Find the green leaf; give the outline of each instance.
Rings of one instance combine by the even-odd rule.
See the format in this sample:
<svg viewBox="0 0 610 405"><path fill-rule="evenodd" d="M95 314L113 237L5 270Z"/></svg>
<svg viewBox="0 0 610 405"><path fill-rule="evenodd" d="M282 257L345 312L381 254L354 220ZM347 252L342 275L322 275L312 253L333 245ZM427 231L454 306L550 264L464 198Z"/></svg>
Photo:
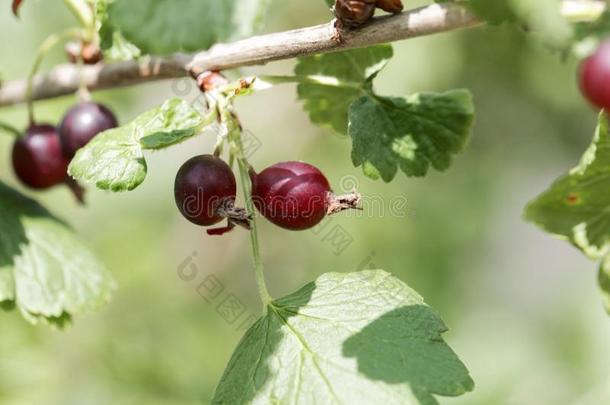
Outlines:
<svg viewBox="0 0 610 405"><path fill-rule="evenodd" d="M68 171L75 179L94 184L101 189L115 191L123 191L132 190L144 181L147 171L146 162L143 153L143 148L158 149L169 146L201 132L207 121L187 102L177 98L167 101L161 106L142 114L127 125L106 131L98 135L83 148L79 150L70 165ZM142 145L141 139L146 139Z"/></svg>
<svg viewBox="0 0 610 405"><path fill-rule="evenodd" d="M393 276L381 270L347 274L331 273L322 276L295 293L273 302L267 309L267 313L248 330L235 351L217 388L212 403L217 404L295 404L304 403L337 404L375 403L386 404L438 404L433 395L457 396L473 389L473 382L466 368L441 337L447 328L434 310L427 306L419 295Z"/></svg>
<svg viewBox="0 0 610 405"><path fill-rule="evenodd" d="M329 127L340 133L349 134L353 141L352 160L355 166L361 166L368 177L392 181L399 167L409 176L424 176L431 165L439 171L449 168L453 155L462 151L470 136L474 114L471 94L465 90L456 90L442 94L432 93L417 94L404 98L391 98L379 96L373 91L373 81L392 56L392 47L388 44L373 47L300 59L295 70L299 97L304 103L304 107L313 122L319 125Z"/></svg>
<svg viewBox="0 0 610 405"><path fill-rule="evenodd" d="M299 58L295 73L299 82L297 90L299 99L303 101L305 110L309 113L311 121L319 125L328 127L342 134L347 134L348 112L351 103L363 95L372 86L371 81L385 66L394 54L391 45L379 45L372 47L359 49L343 52Z"/></svg>
<svg viewBox="0 0 610 405"><path fill-rule="evenodd" d="M550 188L527 205L525 212L526 220L533 222L546 231L560 238L568 240L591 258L598 259L610 252L610 193L606 190L610 189L610 136L607 117L602 113L599 117L599 122L592 143L582 158L579 165L553 183Z"/></svg>
<svg viewBox="0 0 610 405"><path fill-rule="evenodd" d="M17 307L28 320L34 323L42 319L59 326L64 326L71 321L72 317L87 311L96 310L108 300L115 285L111 276L67 225L55 217L35 201L24 196L0 182L0 307L7 309Z"/></svg>
<svg viewBox="0 0 610 405"><path fill-rule="evenodd" d="M600 266L598 279L600 287L602 292L604 305L610 315L610 256L606 256L602 262Z"/></svg>
<svg viewBox="0 0 610 405"><path fill-rule="evenodd" d="M430 165L439 171L449 168L453 155L462 151L468 141L474 116L474 109L470 93L465 90L455 90L440 94L430 93L416 94L407 98L391 98L368 95L362 97L351 105L349 115L349 133L353 142L352 159L355 166L362 166L365 174L373 178L381 178L387 182L392 181L399 167L407 176L422 176L426 174Z"/></svg>
<svg viewBox="0 0 610 405"><path fill-rule="evenodd" d="M178 6L174 0L139 1L127 0L113 0L108 6L106 15L107 23L112 26L114 31L118 31L130 42L134 44L146 54L169 54L180 51L192 52L208 48L215 43L222 40L233 39L238 36L248 36L261 27L270 0L182 0Z"/></svg>
<svg viewBox="0 0 610 405"><path fill-rule="evenodd" d="M141 56L141 52L139 48L127 40L123 35L121 31L108 17L108 6L115 0L95 0L95 7L97 27L100 39L100 46L103 52L104 57L106 61L122 61L135 59Z"/></svg>

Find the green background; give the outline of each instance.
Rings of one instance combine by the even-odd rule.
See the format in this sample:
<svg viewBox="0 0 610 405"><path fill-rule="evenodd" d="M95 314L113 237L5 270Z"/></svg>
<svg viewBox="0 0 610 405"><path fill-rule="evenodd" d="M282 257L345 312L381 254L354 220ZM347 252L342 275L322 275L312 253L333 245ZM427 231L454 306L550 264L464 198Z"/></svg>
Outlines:
<svg viewBox="0 0 610 405"><path fill-rule="evenodd" d="M439 35L395 43L395 56L376 83L380 94L395 95L467 87L473 91L478 115L471 144L447 172L412 180L400 173L390 185L369 180L350 164L350 140L312 125L296 99L295 86L282 85L237 102L241 120L262 145L250 160L259 169L280 160L305 160L322 168L337 191L356 178L361 192L382 206L370 204L363 214L343 214L332 219L322 232L288 233L262 221L260 235L270 291L276 297L292 292L326 271L354 271L364 267L380 267L395 274L424 296L429 304L439 311L451 329L445 338L469 368L477 385L475 392L456 399L439 399L442 404L600 404L610 400L610 321L602 308L596 280L596 265L566 243L554 239L521 220L522 207L576 162L592 138L597 113L580 96L575 78L577 65L516 30L500 26ZM149 170L146 182L133 192L115 195L89 188L87 208L78 207L64 187L44 193L31 193L55 213L72 223L118 279L119 287L111 303L97 313L76 319L75 325L64 332L27 324L18 313L0 313L0 404L191 404L207 402L241 334L237 324L229 324L215 309L225 295L234 294L254 316L260 308L250 262L247 234L238 230L224 238L211 238L181 217L173 203L173 178L180 165L194 154L211 152L215 139L205 135L167 151L147 154ZM22 77L32 62L34 50L48 34L73 22L59 0L35 1L23 7L21 22L9 14L9 0L0 0L0 70L3 80ZM172 96L193 100L197 92L187 79L94 94L96 99L110 104L123 123ZM321 23L330 18L322 2L277 2L266 30L274 31ZM57 122L74 100L73 96L36 104L39 121ZM223 296L209 304L197 292L198 282L213 274L224 286ZM17 186L10 164L11 139L0 137L0 179ZM341 226L354 240L339 256L326 236L336 226ZM244 69L243 73L290 74L294 60ZM0 109L0 119L23 128L27 117L23 107ZM200 275L195 282L185 282L178 277L178 268L191 258ZM389 205L398 198L406 198L406 212L393 216ZM64 60L59 50L48 59L46 67Z"/></svg>

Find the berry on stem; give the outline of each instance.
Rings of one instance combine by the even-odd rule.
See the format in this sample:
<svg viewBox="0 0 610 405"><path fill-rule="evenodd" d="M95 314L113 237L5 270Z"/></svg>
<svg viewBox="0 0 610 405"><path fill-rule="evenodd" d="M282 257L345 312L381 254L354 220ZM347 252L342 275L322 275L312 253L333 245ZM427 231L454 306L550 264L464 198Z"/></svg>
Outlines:
<svg viewBox="0 0 610 405"><path fill-rule="evenodd" d="M18 178L26 185L34 189L45 189L64 182L66 175L69 161L65 156L62 151L58 134L54 126L46 124L31 125L22 137L18 138L13 145L12 157L13 167Z"/></svg>
<svg viewBox="0 0 610 405"><path fill-rule="evenodd" d="M182 165L176 176L174 187L174 194L176 203L179 210L185 218L196 225L205 226L215 225L224 219L228 218L228 225L222 228L209 230L206 232L211 235L221 235L233 229L236 224L250 230L249 216L244 209L235 207L236 191L236 181L230 167L220 158L210 155L200 155L190 159Z"/></svg>
<svg viewBox="0 0 610 405"><path fill-rule="evenodd" d="M94 137L99 133L109 129L117 127L118 123L113 113L107 108L100 104L92 102L83 102L71 108L65 116L62 121L59 128L59 134L64 152L70 159L75 155L76 151L84 146Z"/></svg>
<svg viewBox="0 0 610 405"><path fill-rule="evenodd" d="M594 105L603 109L610 110L610 38L601 43L597 50L590 56L583 61L580 68L579 77L581 91L588 100Z"/></svg>
<svg viewBox="0 0 610 405"><path fill-rule="evenodd" d="M23 184L31 188L41 190L61 184L67 185L79 203L84 204L84 190L76 181L67 175L69 160L62 151L58 134L54 126L48 124L30 125L22 137L18 138L13 145L12 158L13 167L16 175Z"/></svg>
<svg viewBox="0 0 610 405"><path fill-rule="evenodd" d="M321 222L324 217L351 208L357 208L361 196L355 192L342 196L335 196L332 192L328 181L322 172L314 166L303 162L290 161L276 164L257 174L251 171L253 203L262 215L275 224L283 228L291 230L302 230L309 229Z"/></svg>

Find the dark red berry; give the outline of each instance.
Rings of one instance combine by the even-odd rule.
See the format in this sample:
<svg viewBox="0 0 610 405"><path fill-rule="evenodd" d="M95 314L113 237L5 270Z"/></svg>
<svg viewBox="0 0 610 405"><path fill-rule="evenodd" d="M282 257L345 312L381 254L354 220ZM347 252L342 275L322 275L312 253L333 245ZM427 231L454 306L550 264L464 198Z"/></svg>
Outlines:
<svg viewBox="0 0 610 405"><path fill-rule="evenodd" d="M113 113L107 108L100 104L92 102L83 102L70 109L60 124L59 131L61 142L64 152L69 158L73 157L77 150L83 147L94 137L101 132L113 128L117 127L118 123Z"/></svg>
<svg viewBox="0 0 610 405"><path fill-rule="evenodd" d="M65 156L62 151L58 134L54 126L44 124L42 125L33 125L29 127L23 137L18 138L13 146L12 157L13 167L18 178L26 185L35 189L45 189L64 182L67 172L69 161Z"/></svg>
<svg viewBox="0 0 610 405"><path fill-rule="evenodd" d="M356 191L342 196L336 196L332 193L329 182L321 171L312 165L303 162L289 161L276 164L257 174L251 171L253 203L262 215L275 224L283 228L291 230L303 230L312 228L322 221L325 216L340 212L345 209L356 208L360 201L360 196Z"/></svg>
<svg viewBox="0 0 610 405"><path fill-rule="evenodd" d="M202 226L208 226L216 224L226 218L229 220L229 225L225 228L207 231L212 235L220 235L232 229L237 224L249 229L249 218L245 210L235 207L236 191L236 180L230 167L221 159L211 155L201 155L192 158L182 165L177 174L174 186L174 194L176 203L183 216L192 223Z"/></svg>
<svg viewBox="0 0 610 405"><path fill-rule="evenodd" d="M605 40L598 48L595 53L584 60L581 65L580 70L580 84L581 90L585 97L594 105L600 108L606 109L610 109L610 40Z"/></svg>
<svg viewBox="0 0 610 405"><path fill-rule="evenodd" d="M251 173L253 203L262 215L275 224L283 228L291 230L301 230L308 229L316 225L325 217L329 203L330 191L330 184L320 170L309 164L301 162L290 161L276 164L264 170L260 174Z"/></svg>

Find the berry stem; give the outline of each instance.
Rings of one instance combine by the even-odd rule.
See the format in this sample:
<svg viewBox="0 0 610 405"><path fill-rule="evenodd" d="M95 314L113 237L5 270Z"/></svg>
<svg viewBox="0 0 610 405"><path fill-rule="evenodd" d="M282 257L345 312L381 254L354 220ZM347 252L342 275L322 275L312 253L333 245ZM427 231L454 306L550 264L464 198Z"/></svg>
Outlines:
<svg viewBox="0 0 610 405"><path fill-rule="evenodd" d="M255 270L255 274L260 296L264 306L263 311L265 313L269 304L272 302L272 298L269 293L265 281L264 272L264 268L261 257L260 250L260 246L258 236L257 223L253 204L251 198L246 197L246 208L248 212L252 217L251 224L250 238ZM244 195L248 196L251 195L251 182L248 173L248 168L249 166L242 158L237 159L238 163L240 179Z"/></svg>
<svg viewBox="0 0 610 405"><path fill-rule="evenodd" d="M250 166L245 157L241 135L241 129L239 126L232 131L231 139L234 146L239 175L243 193L245 197L246 210L251 218L251 226L250 237L254 266L256 281L258 286L259 294L263 303L263 313L266 313L268 307L273 300L269 293L265 282L264 271L260 250L257 227L256 214L251 196L252 186L249 174Z"/></svg>
<svg viewBox="0 0 610 405"><path fill-rule="evenodd" d="M50 35L41 45L38 50L33 64L27 79L26 98L27 102L29 123L31 126L35 121L34 117L33 96L33 84L34 78L40 67L44 58L50 50L63 40L74 38L82 38L82 30L80 29L71 28L67 30Z"/></svg>
<svg viewBox="0 0 610 405"><path fill-rule="evenodd" d="M0 131L8 133L15 136L17 138L21 136L22 134L14 127L8 124L1 122L0 123Z"/></svg>
<svg viewBox="0 0 610 405"><path fill-rule="evenodd" d="M67 7L73 14L77 18L81 25L85 28L90 32L94 31L91 29L95 27L95 20L93 11L90 5L86 1L82 0L64 0L64 2ZM89 40L92 38L88 38Z"/></svg>

